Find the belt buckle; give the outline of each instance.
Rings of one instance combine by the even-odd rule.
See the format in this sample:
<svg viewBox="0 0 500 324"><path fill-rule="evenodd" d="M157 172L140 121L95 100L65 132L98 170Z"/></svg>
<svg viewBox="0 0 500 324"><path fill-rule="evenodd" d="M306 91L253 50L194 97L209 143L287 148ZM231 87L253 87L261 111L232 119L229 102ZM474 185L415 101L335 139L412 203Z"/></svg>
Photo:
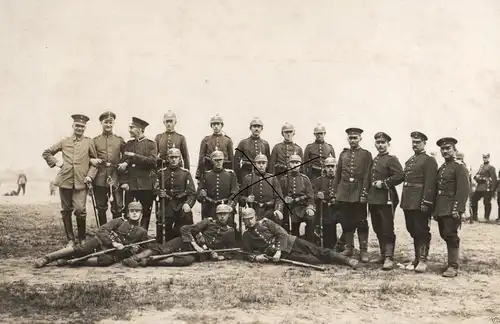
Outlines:
<svg viewBox="0 0 500 324"><path fill-rule="evenodd" d="M349 178L350 183L351 182L354 182L354 178L350 177L352 178Z"/></svg>
<svg viewBox="0 0 500 324"><path fill-rule="evenodd" d="M259 203L260 204L258 204L260 208L261 206L261 209L264 205L264 203Z"/></svg>
<svg viewBox="0 0 500 324"><path fill-rule="evenodd" d="M137 165L133 164L132 163L131 167L135 167Z"/></svg>
<svg viewBox="0 0 500 324"><path fill-rule="evenodd" d="M407 186L408 184L408 182L404 182L404 186Z"/></svg>

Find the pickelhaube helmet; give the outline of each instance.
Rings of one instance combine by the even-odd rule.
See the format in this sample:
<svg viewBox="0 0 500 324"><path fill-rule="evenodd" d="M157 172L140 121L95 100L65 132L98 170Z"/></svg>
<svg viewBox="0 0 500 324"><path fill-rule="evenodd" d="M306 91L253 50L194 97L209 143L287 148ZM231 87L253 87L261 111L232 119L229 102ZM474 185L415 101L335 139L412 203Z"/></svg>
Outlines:
<svg viewBox="0 0 500 324"><path fill-rule="evenodd" d="M266 155L262 154L259 154L255 157L254 162L268 162L268 159Z"/></svg>
<svg viewBox="0 0 500 324"><path fill-rule="evenodd" d="M293 131L295 130L293 126L289 123L286 123L282 126L281 131L282 133L288 131Z"/></svg>
<svg viewBox="0 0 500 324"><path fill-rule="evenodd" d="M256 215L256 213L254 209L252 208L244 208L242 211L242 217L243 219L255 217Z"/></svg>
<svg viewBox="0 0 500 324"><path fill-rule="evenodd" d="M181 154L180 150L174 147L172 148L170 148L167 152L167 156L172 157L180 157L181 155Z"/></svg>
<svg viewBox="0 0 500 324"><path fill-rule="evenodd" d="M321 133L326 133L326 129L322 124L318 124L314 129L314 134Z"/></svg>
<svg viewBox="0 0 500 324"><path fill-rule="evenodd" d="M129 203L128 208L130 210L141 210L141 212L143 207L141 203L141 202L136 200L136 198L135 197L133 201Z"/></svg>
<svg viewBox="0 0 500 324"><path fill-rule="evenodd" d="M168 110L164 115L163 119L166 121L167 120L176 120L176 114L170 110Z"/></svg>
<svg viewBox="0 0 500 324"><path fill-rule="evenodd" d="M223 152L217 149L216 150L212 152L210 156L212 160L219 159L224 159L224 155Z"/></svg>
<svg viewBox="0 0 500 324"><path fill-rule="evenodd" d="M298 154L294 154L290 156L288 160L290 162L302 162L302 158Z"/></svg>
<svg viewBox="0 0 500 324"><path fill-rule="evenodd" d="M337 162L335 158L330 155L331 156L327 157L324 161L324 165L326 166L331 165L337 165Z"/></svg>
<svg viewBox="0 0 500 324"><path fill-rule="evenodd" d="M223 213L231 213L233 209L232 208L232 207L226 204L219 204L216 208L216 214Z"/></svg>
<svg viewBox="0 0 500 324"><path fill-rule="evenodd" d="M263 128L263 123L261 119L257 117L254 117L250 123L250 127L255 125L262 126Z"/></svg>
<svg viewBox="0 0 500 324"><path fill-rule="evenodd" d="M223 121L222 117L218 114L217 114L211 118L210 121L210 125L214 124L215 123L225 124L223 122Z"/></svg>

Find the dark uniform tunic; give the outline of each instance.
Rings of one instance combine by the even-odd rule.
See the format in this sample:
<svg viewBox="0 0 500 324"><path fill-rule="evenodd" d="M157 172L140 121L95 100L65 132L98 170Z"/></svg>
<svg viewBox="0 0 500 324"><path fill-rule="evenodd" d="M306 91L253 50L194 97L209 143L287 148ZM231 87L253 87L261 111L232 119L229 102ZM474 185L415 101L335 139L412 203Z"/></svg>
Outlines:
<svg viewBox="0 0 500 324"><path fill-rule="evenodd" d="M303 151L301 147L296 143L283 141L283 142L276 144L273 148L271 154L271 158L269 159L268 170L269 173L277 175L285 172L288 168L288 161L289 157L295 154L300 156L304 162L303 155Z"/></svg>
<svg viewBox="0 0 500 324"><path fill-rule="evenodd" d="M230 205L234 209L236 205L237 201L234 201L239 191L239 187L237 181L235 171L225 169L205 171L202 176L198 188L198 200L202 205L202 218L214 217L216 207L219 203L223 202ZM203 188L207 193L207 197L201 197L199 193ZM229 225L232 227L234 219L229 219Z"/></svg>
<svg viewBox="0 0 500 324"><path fill-rule="evenodd" d="M205 137L202 141L200 146L198 166L195 177L198 181L202 175L204 171L208 171L212 169L213 165L210 157L211 153L217 150L223 152L224 156L224 162L223 167L227 169L233 169L233 158L234 152L232 139L226 135L220 134L213 134Z"/></svg>
<svg viewBox="0 0 500 324"><path fill-rule="evenodd" d="M458 236L458 229L461 223L461 218L456 218L452 217L452 213L458 212L461 216L465 211L466 205L469 193L468 171L464 165L454 160L444 162L437 172L437 193L433 215L438 222L440 235L450 248L458 248L460 240Z"/></svg>
<svg viewBox="0 0 500 324"><path fill-rule="evenodd" d="M405 215L406 227L413 239L416 245L429 244L431 239L429 221L434 203L436 190L437 161L423 151L414 155L406 161L404 170L405 176L402 192L401 203L400 205L403 210ZM425 212L420 209L424 205L430 208Z"/></svg>
<svg viewBox="0 0 500 324"><path fill-rule="evenodd" d="M180 150L182 159L181 162L181 167L190 170L190 159L188 150L187 143L185 136L178 133L174 131L170 132L166 132L156 135L155 142L157 146L157 150L160 158L167 161L167 153L170 148L174 147Z"/></svg>
<svg viewBox="0 0 500 324"><path fill-rule="evenodd" d="M307 176L301 173L297 173L295 176L292 172L288 172L287 174L280 177L280 184L284 197L292 197L294 200L289 206L292 212L290 216L292 224L298 224L302 221L310 218L311 217L306 215L305 211L307 207L314 209L314 193L311 182Z"/></svg>
<svg viewBox="0 0 500 324"><path fill-rule="evenodd" d="M274 211L279 211L283 212L283 200L284 198L279 180L270 173L264 173L265 180L256 170L255 173L246 175L241 186L240 201L240 206L244 206L247 204L246 199L252 194L255 198L253 203L248 203L248 207L252 208L256 211L257 219L268 218L278 223L280 222L274 215Z"/></svg>
<svg viewBox="0 0 500 324"><path fill-rule="evenodd" d="M484 205L485 209L485 219L488 220L491 212L491 201L493 194L497 188L497 180L495 167L492 166L488 163L483 163L480 167L477 173L474 178L477 182L477 186L475 191L472 195L471 200L471 204L473 215L473 219L477 220L478 207L478 203L481 198L483 198Z"/></svg>
<svg viewBox="0 0 500 324"><path fill-rule="evenodd" d="M314 185L317 178L322 175L324 160L331 155L335 159L335 151L332 145L325 142L316 140L315 142L307 145L304 151L304 157L303 162L305 163L303 167L304 172L310 179L312 184Z"/></svg>
<svg viewBox="0 0 500 324"><path fill-rule="evenodd" d="M266 156L269 162L270 158L270 147L268 142L259 137L251 136L247 138L240 141L235 152L234 157L234 164L233 169L236 173L238 181L241 184L246 175L251 173L253 169L252 163L257 155L262 154ZM269 170L269 164L268 162L267 170ZM240 152L241 150L244 154ZM246 158L248 157L250 161Z"/></svg>
<svg viewBox="0 0 500 324"><path fill-rule="evenodd" d="M313 187L314 187L317 202L317 206L322 205L323 234L323 243L325 248L334 248L337 242L338 237L337 236L336 224L339 223L339 211L340 213L339 204L332 204L333 191L334 176L323 175L317 178ZM323 192L324 198L325 199L321 200L317 196L319 192ZM318 208L318 213L317 222L319 223L320 210Z"/></svg>

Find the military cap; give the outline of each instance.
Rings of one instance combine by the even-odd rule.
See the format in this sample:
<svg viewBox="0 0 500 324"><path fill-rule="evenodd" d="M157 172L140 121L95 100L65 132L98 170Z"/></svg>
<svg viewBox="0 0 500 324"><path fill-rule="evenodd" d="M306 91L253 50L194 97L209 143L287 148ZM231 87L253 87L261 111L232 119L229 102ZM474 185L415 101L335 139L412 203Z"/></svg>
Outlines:
<svg viewBox="0 0 500 324"><path fill-rule="evenodd" d="M233 209L232 208L232 207L226 204L219 204L216 208L216 214L223 213L231 213Z"/></svg>
<svg viewBox="0 0 500 324"><path fill-rule="evenodd" d="M382 138L386 140L388 142L390 142L392 139L387 133L383 132L377 132L374 137L374 139L377 139Z"/></svg>
<svg viewBox="0 0 500 324"><path fill-rule="evenodd" d="M172 157L180 157L181 155L181 154L180 150L174 147L172 148L170 148L167 152L167 156Z"/></svg>
<svg viewBox="0 0 500 324"><path fill-rule="evenodd" d="M266 155L262 154L259 154L255 157L254 162L268 162L268 159Z"/></svg>
<svg viewBox="0 0 500 324"><path fill-rule="evenodd" d="M359 128L353 127L349 128L348 128L344 131L349 135L361 135L363 132L363 130Z"/></svg>
<svg viewBox="0 0 500 324"><path fill-rule="evenodd" d="M217 114L211 118L210 121L210 125L215 124L213 123L218 123L223 124L223 120L221 116L218 114Z"/></svg>
<svg viewBox="0 0 500 324"><path fill-rule="evenodd" d="M293 131L295 130L293 126L293 125L289 124L291 123L286 123L282 126L281 131L282 132Z"/></svg>
<svg viewBox="0 0 500 324"><path fill-rule="evenodd" d="M219 159L224 159L224 155L222 151L216 150L212 152L210 156L212 160Z"/></svg>
<svg viewBox="0 0 500 324"><path fill-rule="evenodd" d="M242 211L242 219L251 218L256 216L256 213L254 209L252 208L244 208Z"/></svg>
<svg viewBox="0 0 500 324"><path fill-rule="evenodd" d="M99 121L102 121L108 119L116 119L116 114L110 111L107 111L103 113L99 116Z"/></svg>
<svg viewBox="0 0 500 324"><path fill-rule="evenodd" d="M331 156L329 156L329 157L325 159L324 164L325 166L330 165L337 165L337 162L335 158Z"/></svg>
<svg viewBox="0 0 500 324"><path fill-rule="evenodd" d="M176 114L170 110L169 110L164 114L163 118L165 121L168 120L176 120Z"/></svg>
<svg viewBox="0 0 500 324"><path fill-rule="evenodd" d="M483 153L483 157L488 157L489 158L490 157L490 153Z"/></svg>
<svg viewBox="0 0 500 324"><path fill-rule="evenodd" d="M428 139L428 137L424 134L423 133L418 131L415 131L410 134L410 135L412 139L420 140L423 141L427 141Z"/></svg>
<svg viewBox="0 0 500 324"><path fill-rule="evenodd" d="M326 129L323 125L319 124L314 128L313 134L314 132L314 134L319 133L326 133Z"/></svg>
<svg viewBox="0 0 500 324"><path fill-rule="evenodd" d="M76 123L86 125L86 124L90 119L90 118L82 114L74 114L71 116L73 119L75 124Z"/></svg>
<svg viewBox="0 0 500 324"><path fill-rule="evenodd" d="M454 138L450 137L445 137L440 139L436 142L437 146L441 146L440 147L448 145L455 145L459 142Z"/></svg>
<svg viewBox="0 0 500 324"><path fill-rule="evenodd" d="M139 128L144 129L149 125L149 123L141 119L136 117L132 117L132 121L131 126L134 126Z"/></svg>
<svg viewBox="0 0 500 324"><path fill-rule="evenodd" d="M134 198L134 199L130 204L129 202L128 209L131 210L141 210L142 212L142 206L141 202L136 200L136 198Z"/></svg>
<svg viewBox="0 0 500 324"><path fill-rule="evenodd" d="M254 117L250 123L250 127L254 125L257 125L263 127L263 123L261 119L257 117Z"/></svg>
<svg viewBox="0 0 500 324"><path fill-rule="evenodd" d="M300 155L296 154L294 154L290 156L288 161L291 162L302 162L302 157L301 159Z"/></svg>

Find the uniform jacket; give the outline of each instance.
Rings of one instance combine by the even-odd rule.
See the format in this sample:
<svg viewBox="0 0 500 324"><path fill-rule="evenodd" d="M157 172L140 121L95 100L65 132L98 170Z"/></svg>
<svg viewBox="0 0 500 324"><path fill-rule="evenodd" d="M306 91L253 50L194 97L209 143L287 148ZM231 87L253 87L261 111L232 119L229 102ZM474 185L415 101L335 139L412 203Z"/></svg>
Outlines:
<svg viewBox="0 0 500 324"><path fill-rule="evenodd" d="M468 171L464 165L454 160L449 161L445 161L437 171L437 186L434 213L435 216L449 216L456 211L460 213L465 212L466 204L469 194L469 190Z"/></svg>
<svg viewBox="0 0 500 324"><path fill-rule="evenodd" d="M217 149L224 153L224 166L230 165L229 169L233 167L233 158L234 152L232 139L229 136L221 134L213 134L205 137L202 141L200 146L198 166L196 173L196 178L199 179L203 172L211 169L212 163L210 157L211 153ZM206 169L205 165L209 165L211 167Z"/></svg>
<svg viewBox="0 0 500 324"><path fill-rule="evenodd" d="M86 188L85 177L89 174L91 158L96 158L96 149L93 141L88 137L82 136L79 140L74 136L64 138L43 152L42 156L50 167L53 168L58 162L54 155L60 151L62 154L63 164L56 177L53 183L58 187L68 189L82 189Z"/></svg>
<svg viewBox="0 0 500 324"><path fill-rule="evenodd" d="M200 181L198 188L198 201L201 203L205 202L205 199L200 196L199 194L202 189L206 190L208 198L215 201L225 199L231 200L231 205L234 209L236 202L232 202L236 197L239 191L239 186L237 182L235 171L226 169L221 170L215 170L205 171Z"/></svg>
<svg viewBox="0 0 500 324"><path fill-rule="evenodd" d="M297 203L292 203L291 206L307 205L307 207L315 210L314 197L314 193L311 182L307 176L301 173L294 175L290 172L280 177L280 184L284 197L301 198L301 200Z"/></svg>
<svg viewBox="0 0 500 324"><path fill-rule="evenodd" d="M420 210L422 204L432 207L434 204L436 189L436 176L438 167L435 158L426 154L425 152L421 152L414 155L407 161L406 161L404 170L405 176L403 184L402 194L400 208L408 210Z"/></svg>
<svg viewBox="0 0 500 324"><path fill-rule="evenodd" d="M254 260L255 256L254 253L262 254L266 249L270 248L275 251L280 250L286 253L290 253L296 238L296 236L290 235L280 226L277 223L265 218L257 222L255 226L246 230L242 237L242 250L251 254L249 258Z"/></svg>
<svg viewBox="0 0 500 324"><path fill-rule="evenodd" d="M140 140L132 139L127 142L123 151L134 152L136 155L131 157L125 156L121 159L127 162L127 171L123 181L123 183L129 184L130 190L153 190L156 179L156 162L157 150L155 142L144 137Z"/></svg>
<svg viewBox="0 0 500 324"><path fill-rule="evenodd" d="M263 178L256 170L254 174L249 174L244 178L241 186L241 190L239 198L240 206L245 206L247 197L251 195L255 197L254 203L250 204L252 208L258 207L266 209L271 208L275 210L283 211L283 201L284 197L281 189L281 185L278 179L269 173L264 173L265 181Z"/></svg>
<svg viewBox="0 0 500 324"><path fill-rule="evenodd" d="M97 152L97 158L101 159L104 162L96 167L91 166L89 176L94 180L93 183L96 186L100 186L105 187L109 186L107 180L109 176L115 186L119 186L121 178L124 176L118 172L117 167L123 157L122 155L125 146L125 142L123 138L114 134L103 134L92 138ZM106 166L106 163L110 163L110 166Z"/></svg>
<svg viewBox="0 0 500 324"><path fill-rule="evenodd" d="M121 218L117 218L108 222L100 227L96 233L96 237L101 241L103 245L107 246L111 246L113 241L125 245L139 242L144 241L148 239L147 230L142 227L138 225L133 225L128 221Z"/></svg>
<svg viewBox="0 0 500 324"><path fill-rule="evenodd" d="M268 164L269 165L268 172L274 174L279 170L288 168L288 158L292 155L296 154L300 156L304 162L303 155L303 150L299 145L292 142L287 142L283 141L283 142L276 144L273 148L271 153L271 157Z"/></svg>
<svg viewBox="0 0 500 324"><path fill-rule="evenodd" d="M359 202L361 197L367 197L370 186L370 168L372 161L372 155L368 150L358 147L356 150L345 148L340 155L339 158L333 186L333 193L335 196L337 201L348 202Z"/></svg>
<svg viewBox="0 0 500 324"><path fill-rule="evenodd" d="M187 243L196 242L195 238L198 234L202 235L208 248L213 249L218 249L233 248L236 246L235 231L230 225L222 226L210 217L192 225L185 225L181 227L181 237L183 242Z"/></svg>
<svg viewBox="0 0 500 324"><path fill-rule="evenodd" d="M181 209L182 205L186 203L191 207L193 207L196 201L196 191L193 179L190 172L186 169L179 167L173 168L167 167L164 171L164 187L167 195L172 199L167 199L165 203L173 205L173 209L177 211ZM161 178L161 172L157 175Z"/></svg>
<svg viewBox="0 0 500 324"><path fill-rule="evenodd" d="M480 192L489 191L496 191L497 187L497 180L495 167L489 164L482 164L474 177L477 183L476 191Z"/></svg>
<svg viewBox="0 0 500 324"><path fill-rule="evenodd" d="M320 142L316 141L307 145L304 151L304 155L303 162L305 163L303 167L304 173L311 178L313 169L321 172L323 168L323 164L325 159L331 155L331 156L335 158L335 151L332 145L325 142ZM314 159L313 161L309 162L310 159Z"/></svg>
<svg viewBox="0 0 500 324"><path fill-rule="evenodd" d="M397 157L386 153L384 154L378 154L373 160L370 175L370 183L380 180L384 182L383 188L378 188L372 185L368 192L368 204L387 204L390 196L392 204L396 205L400 202L395 187L403 182L405 175L402 167Z"/></svg>
<svg viewBox="0 0 500 324"><path fill-rule="evenodd" d="M250 161L253 162L256 156L260 154L264 154L270 161L270 147L268 142L259 137L251 136L247 138L240 141L234 154L234 162L233 169L236 173L238 178L239 183L242 183L241 168L251 172L253 167ZM242 151L246 154L244 155L239 151ZM267 168L269 170L269 162ZM247 156L250 160L248 162Z"/></svg>
<svg viewBox="0 0 500 324"><path fill-rule="evenodd" d="M157 134L155 138L155 142L157 146L157 151L161 159L167 160L167 153L170 148L174 147L180 150L182 159L182 166L186 169L190 170L190 158L188 150L187 143L185 136L178 133L174 131L175 132L166 132Z"/></svg>
<svg viewBox="0 0 500 324"><path fill-rule="evenodd" d="M329 205L329 204L334 196L333 192L334 176L323 175L317 178L314 185L315 197L318 203L320 202L318 195L319 192L323 192L324 198L321 203L323 204L323 222L328 224L336 221L339 210L338 205L334 204Z"/></svg>
<svg viewBox="0 0 500 324"><path fill-rule="evenodd" d="M24 173L20 173L18 176L18 178L17 183L20 184L26 184L27 182L27 178L25 174Z"/></svg>

